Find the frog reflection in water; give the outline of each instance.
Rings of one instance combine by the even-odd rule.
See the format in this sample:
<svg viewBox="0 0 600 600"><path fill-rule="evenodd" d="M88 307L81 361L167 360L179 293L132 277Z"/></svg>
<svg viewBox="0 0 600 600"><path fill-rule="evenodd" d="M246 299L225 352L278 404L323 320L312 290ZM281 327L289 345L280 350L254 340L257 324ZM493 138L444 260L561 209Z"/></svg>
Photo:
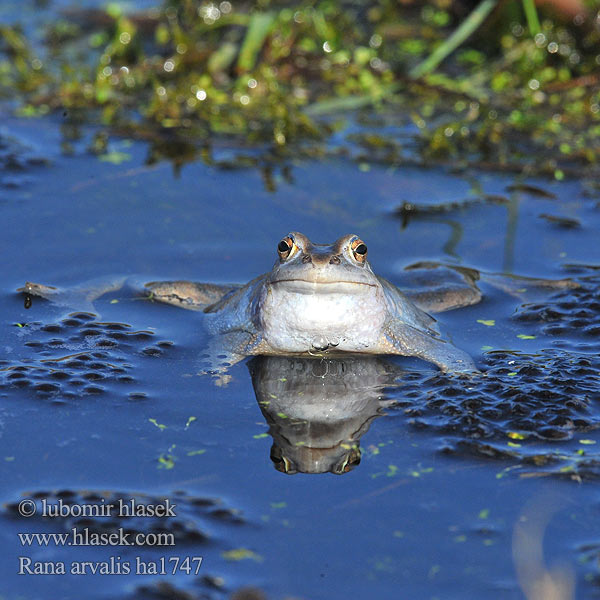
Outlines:
<svg viewBox="0 0 600 600"><path fill-rule="evenodd" d="M361 461L360 439L368 430L372 421L383 414L383 410L396 404L396 400L386 398L385 389L401 385L399 378L403 372L399 367L379 357L351 355L343 358L255 357L248 364L257 401L268 424L273 441L270 454L272 462L278 471L289 474L302 473L325 473L344 474L356 467Z"/></svg>
<svg viewBox="0 0 600 600"><path fill-rule="evenodd" d="M442 371L465 372L477 371L473 361L467 354L441 338L435 319L428 314L477 302L482 297L471 278L463 277L462 288L448 291L405 294L390 282L374 274L368 261L366 244L356 235L345 235L331 245L313 244L304 234L293 232L282 239L277 246L278 258L272 270L243 285L202 284L183 281L149 283L145 286L155 300L205 312L209 332L214 335L208 354L212 370L222 370L249 355L310 355L348 353L415 356L436 364ZM60 297L59 290L29 283L21 291L56 299Z"/></svg>

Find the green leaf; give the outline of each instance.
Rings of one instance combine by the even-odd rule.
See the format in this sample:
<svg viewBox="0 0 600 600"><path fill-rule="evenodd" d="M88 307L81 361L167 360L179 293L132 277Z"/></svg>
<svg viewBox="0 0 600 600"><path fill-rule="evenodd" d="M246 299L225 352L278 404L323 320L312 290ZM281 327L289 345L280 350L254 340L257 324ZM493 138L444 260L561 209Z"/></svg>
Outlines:
<svg viewBox="0 0 600 600"><path fill-rule="evenodd" d="M175 466L175 456L168 454L162 454L158 459L158 468L161 468L169 470Z"/></svg>
<svg viewBox="0 0 600 600"><path fill-rule="evenodd" d="M370 94L345 96L336 97L311 104L304 109L305 113L310 116L317 116L334 113L350 111L372 105L379 101L384 97L389 100L391 95L398 89L398 85L390 85L380 87L379 92Z"/></svg>
<svg viewBox="0 0 600 600"><path fill-rule="evenodd" d="M523 0L523 6L526 17L527 22L530 35L534 36L539 33L541 29L536 7L534 0Z"/></svg>
<svg viewBox="0 0 600 600"><path fill-rule="evenodd" d="M495 326L495 320L488 320L478 319L477 322L486 326Z"/></svg>
<svg viewBox="0 0 600 600"><path fill-rule="evenodd" d="M98 156L99 160L103 162L108 162L117 165L132 159L132 157L129 153L114 151Z"/></svg>
<svg viewBox="0 0 600 600"><path fill-rule="evenodd" d="M167 426L163 424L158 423L156 419L152 418L149 418L148 421L155 425L158 428L162 431L163 430L167 428Z"/></svg>
<svg viewBox="0 0 600 600"><path fill-rule="evenodd" d="M222 552L221 556L227 560L234 561L238 561L243 560L250 559L254 560L258 562L262 562L263 560L262 556L246 548L238 548L223 552Z"/></svg>
<svg viewBox="0 0 600 600"><path fill-rule="evenodd" d="M238 46L231 42L224 42L217 50L210 55L207 64L207 68L210 73L217 73L226 71L232 64L238 52Z"/></svg>
<svg viewBox="0 0 600 600"><path fill-rule="evenodd" d="M268 12L257 12L251 16L247 31L238 57L237 68L239 72L245 72L253 69L258 55L275 22L275 14Z"/></svg>

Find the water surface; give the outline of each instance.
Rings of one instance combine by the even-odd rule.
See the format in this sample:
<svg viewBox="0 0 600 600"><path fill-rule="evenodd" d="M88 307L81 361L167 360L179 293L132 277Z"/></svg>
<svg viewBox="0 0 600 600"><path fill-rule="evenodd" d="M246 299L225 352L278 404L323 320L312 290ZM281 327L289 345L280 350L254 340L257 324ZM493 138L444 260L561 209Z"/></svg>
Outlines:
<svg viewBox="0 0 600 600"><path fill-rule="evenodd" d="M580 265L600 265L598 246L599 201L586 182L526 181L548 193L513 186L513 176L365 164L339 158L291 163L288 174L276 168L270 192L259 169L222 170L196 161L175 172L168 162L146 165L147 147L128 140L111 140L111 150L125 154L126 161L114 165L87 153L85 136L68 156L61 155L58 119L21 120L4 115L2 133L24 162L19 170L0 162L3 270L0 413L2 503L2 593L5 598L73 598L154 597L149 590L163 579L187 593L219 598L246 584L263 588L269 598L297 597L315 599L403 597L412 598L523 598L512 557L515 526L526 522L525 539L544 539L545 561L564 565L576 578L578 599L598 592L598 458L598 271ZM305 232L314 242L328 242L353 231L366 241L373 270L393 281L407 265L424 260L467 266L488 273L555 279L572 277L582 288L522 292L530 286L507 277L483 280L484 302L440 317L441 326L455 344L469 351L486 374L471 381L437 374L429 364L403 359L349 364L246 361L232 367L227 386L198 373L198 360L207 342L199 314L140 300L128 292L112 291L96 301L90 315L35 299L28 310L15 290L27 280L62 286L79 285L91 279L135 275L145 280L170 279L243 283L272 267L278 240L290 230ZM22 547L17 532L67 532L70 523L17 516L10 504L32 495L90 503L100 491L112 497L172 498L178 505L176 548ZM17 576L19 554L46 561L155 559L161 556L203 556L199 575ZM329 444L328 452L306 451L298 461L307 470L341 464L343 473L283 474L281 456L320 441ZM112 524L144 531L155 525L142 520ZM225 588L214 590L202 576L223 577ZM311 425L309 416L329 414L329 426ZM395 212L404 202L422 208L402 217ZM543 214L578 220L568 226L548 220ZM265 397L280 403L270 412ZM93 527L108 527L100 518Z"/></svg>

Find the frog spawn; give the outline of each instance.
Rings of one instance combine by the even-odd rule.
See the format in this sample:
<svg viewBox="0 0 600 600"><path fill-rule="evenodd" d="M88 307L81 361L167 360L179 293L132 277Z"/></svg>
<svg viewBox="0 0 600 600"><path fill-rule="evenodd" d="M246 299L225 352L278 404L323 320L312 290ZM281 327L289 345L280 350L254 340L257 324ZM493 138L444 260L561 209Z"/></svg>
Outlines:
<svg viewBox="0 0 600 600"><path fill-rule="evenodd" d="M9 387L33 390L38 396L50 399L55 403L62 403L79 397L105 393L110 385L111 391L122 390L132 402L147 398L144 392L130 389L137 382L133 375L135 368L131 361L134 356L147 357L158 357L171 350L173 342L164 340L148 345L156 333L148 330L134 330L129 324L98 321L95 314L79 312L70 315L58 323L28 323L20 326L17 334L24 340L21 355L29 354L20 360L0 360L0 389Z"/></svg>
<svg viewBox="0 0 600 600"><path fill-rule="evenodd" d="M28 174L37 167L45 165L49 162L45 157L37 154L22 141L13 136L0 131L0 188L6 188L10 189L19 188L31 181L31 176Z"/></svg>
<svg viewBox="0 0 600 600"><path fill-rule="evenodd" d="M126 597L132 600L205 600L222 599L224 590L224 581L220 577L204 576L200 578L199 583L202 587L200 591L183 589L170 582L164 581L157 581L151 584L140 585L135 590L132 596ZM246 586L238 589L228 597L232 600L267 600L267 596L261 589L253 587Z"/></svg>
<svg viewBox="0 0 600 600"><path fill-rule="evenodd" d="M514 319L536 334L553 338L553 346L561 348L600 354L600 275L595 274L579 278L580 287L572 289L565 289L551 296L547 301L523 305L514 316ZM577 268L587 271L589 269L582 266Z"/></svg>
<svg viewBox="0 0 600 600"><path fill-rule="evenodd" d="M434 430L445 436L442 445L443 452L460 455L465 454L514 460L533 467L542 467L552 472L579 477L600 477L600 457L594 453L594 443L577 453L562 451L560 442L567 442L575 437L584 438L591 436L600 425L600 294L600 275L589 275L589 268L577 267L587 275L578 279L579 287L561 290L544 301L522 305L511 318L519 324L519 331L523 330L539 339L547 339L552 346L534 354L504 351L489 351L483 361L483 373L464 380L439 373L429 377L414 373L403 377L404 385L399 405L413 427Z"/></svg>
<svg viewBox="0 0 600 600"><path fill-rule="evenodd" d="M585 581L594 586L596 594L600 588L600 541L594 541L590 543L581 544L577 549L578 555L577 559L579 564L585 565L586 570ZM596 506L595 508L597 513L598 506Z"/></svg>
<svg viewBox="0 0 600 600"><path fill-rule="evenodd" d="M564 467L566 458L557 455L558 448L553 443L569 440L578 434L585 434L600 427L600 358L546 349L538 354L496 351L488 353L484 360L485 373L466 379L439 373L429 377L416 373L405 375L402 379L403 385L397 407L408 419L411 426L418 429L430 429L444 436L441 448L443 452L456 455L474 455L491 458L516 459L534 465L555 465L559 468ZM600 476L600 458L577 462L578 472L596 476Z"/></svg>

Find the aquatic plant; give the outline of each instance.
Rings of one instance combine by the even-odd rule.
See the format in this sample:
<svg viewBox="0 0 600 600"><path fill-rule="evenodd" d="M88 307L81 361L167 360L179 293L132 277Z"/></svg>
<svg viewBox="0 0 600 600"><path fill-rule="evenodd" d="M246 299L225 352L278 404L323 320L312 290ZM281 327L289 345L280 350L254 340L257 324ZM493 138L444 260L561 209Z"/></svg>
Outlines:
<svg viewBox="0 0 600 600"><path fill-rule="evenodd" d="M365 150L378 147L377 158L397 165L407 161L481 165L492 168L550 174L558 179L582 173L600 157L600 18L591 8L567 24L547 12L538 14L532 1L501 3L483 0L469 13L462 3L439 0L424 2L305 0L297 3L269 0L254 3L222 1L164 0L159 9L130 13L113 3L105 9L71 9L46 25L42 38L24 25L0 26L0 96L16 102L18 113L33 116L61 110L65 117L65 135L76 135L72 127L84 122L101 123L111 132L150 140L154 158L166 156L182 161L199 155L210 162L210 143L218 136L242 145L261 144L271 158L323 151L317 143L339 127L339 117L365 108L398 121L414 142L405 148L392 130L355 136L347 144ZM106 133L101 131L90 149L101 154L106 150Z"/></svg>

